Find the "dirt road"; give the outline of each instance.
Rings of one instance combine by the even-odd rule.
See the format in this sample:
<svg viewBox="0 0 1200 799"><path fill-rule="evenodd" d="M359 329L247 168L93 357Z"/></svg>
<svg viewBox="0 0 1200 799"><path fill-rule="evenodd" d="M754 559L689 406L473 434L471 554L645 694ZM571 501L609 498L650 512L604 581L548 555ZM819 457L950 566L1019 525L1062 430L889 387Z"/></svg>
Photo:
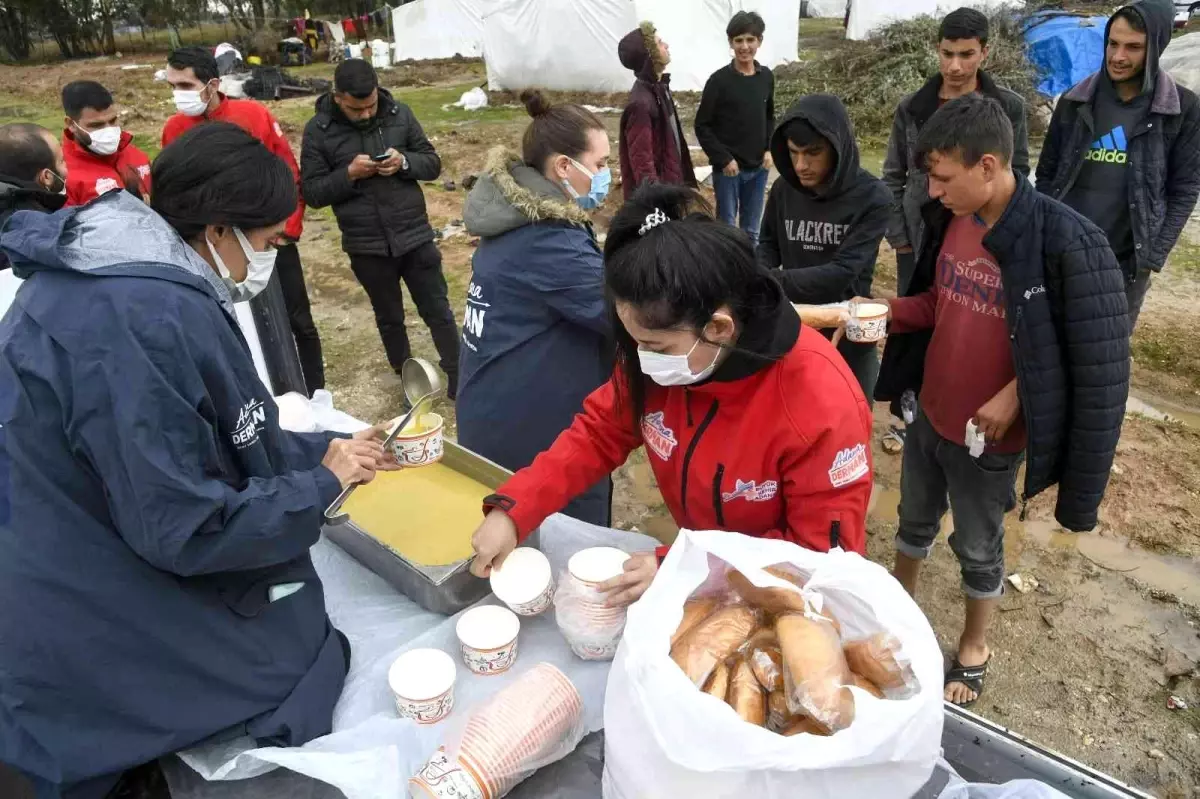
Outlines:
<svg viewBox="0 0 1200 799"><path fill-rule="evenodd" d="M1028 521L1008 520L1006 549L1009 571L1036 578L1040 586L1029 594L1007 594L992 638L995 655L986 693L975 709L1027 736L1163 797L1200 797L1200 710L1168 710L1172 694L1200 709L1200 634L1200 572L1195 559L1200 552L1200 360L1193 331L1200 275L1200 231L1192 230L1150 293L1135 342L1135 393L1151 407L1193 424L1128 417L1097 534L1081 536L1062 533L1052 523L1053 495L1041 496L1030 505ZM413 106L447 164L442 179L456 181L454 191L432 183L424 188L434 228L449 230L441 246L454 309L461 315L474 247L452 224L461 218L463 178L482 167L487 149L497 143L517 147L523 124L520 109L500 106L475 115L442 107L483 79L480 64L452 62L401 68L385 75L399 98ZM310 209L301 248L315 315L325 345L328 381L339 408L367 420L387 419L401 411L401 389L386 363L367 298L351 274L331 212ZM62 124L56 94L65 81L87 76L104 81L131 110L123 122L151 152L170 109L166 87L151 80L153 69L121 70L123 64L162 62L144 56L137 62L97 61L24 68L0 68L0 119L31 119L53 127ZM617 474L616 519L621 526L640 528L669 542L675 533L640 451ZM939 546L929 564L918 599L948 650L958 636L961 613L957 566L947 547ZM870 524L870 556L886 565L891 562L899 479L899 459L876 450L876 498ZM272 105L298 149L300 129L312 110L310 97ZM417 354L435 356L428 334L410 305L410 334ZM893 258L884 248L876 281L881 291L895 284ZM876 411L876 428L886 428L886 413ZM329 75L328 66L309 68L308 73ZM595 97L596 105L610 105L612 98ZM604 119L615 132L616 115ZM441 410L452 421L452 406Z"/></svg>

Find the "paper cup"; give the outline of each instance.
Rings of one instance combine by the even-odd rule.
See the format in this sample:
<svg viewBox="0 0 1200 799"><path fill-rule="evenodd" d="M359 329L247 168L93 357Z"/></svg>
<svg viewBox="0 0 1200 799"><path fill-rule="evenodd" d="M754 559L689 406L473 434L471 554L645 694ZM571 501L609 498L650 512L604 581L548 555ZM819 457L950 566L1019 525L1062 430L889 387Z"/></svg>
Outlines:
<svg viewBox="0 0 1200 799"><path fill-rule="evenodd" d="M585 585L594 589L597 585L621 574L625 563L631 555L619 549L608 547L595 547L582 550L573 555L568 562L568 573Z"/></svg>
<svg viewBox="0 0 1200 799"><path fill-rule="evenodd" d="M861 302L851 305L850 316L846 323L846 336L848 340L858 343L869 343L881 340L886 334L888 306L882 303Z"/></svg>
<svg viewBox="0 0 1200 799"><path fill-rule="evenodd" d="M434 649L414 649L399 656L393 663L388 672L388 682L394 697L397 709L401 716L412 719L419 724L434 724L452 712L454 701L453 689L456 676L456 669L452 658L444 652Z"/></svg>
<svg viewBox="0 0 1200 799"><path fill-rule="evenodd" d="M439 414L428 413L420 416L417 423L407 430L402 430L392 442L392 450L398 463L405 467L418 467L432 464L441 460L444 452L444 420Z"/></svg>
<svg viewBox="0 0 1200 799"><path fill-rule="evenodd" d="M516 549L506 558L502 567L491 572L490 582L493 593L513 611L519 615L532 616L542 613L550 606L553 597L554 585L550 563L544 554L535 549L523 547Z"/></svg>
<svg viewBox="0 0 1200 799"><path fill-rule="evenodd" d="M443 748L439 748L418 773L408 781L411 795L417 799L492 799L492 795L483 788L481 778L469 772L458 759L449 757Z"/></svg>
<svg viewBox="0 0 1200 799"><path fill-rule="evenodd" d="M501 674L509 669L516 660L520 620L511 610L497 605L485 605L466 611L456 624L456 633L460 642L463 660L473 673L481 675Z"/></svg>
<svg viewBox="0 0 1200 799"><path fill-rule="evenodd" d="M600 584L621 574L630 554L614 548L598 547L579 551L569 560L567 576L560 590L561 597L556 610L556 622L575 656L585 660L611 660L614 656L625 626L626 608L610 607L606 604L607 597L597 590Z"/></svg>

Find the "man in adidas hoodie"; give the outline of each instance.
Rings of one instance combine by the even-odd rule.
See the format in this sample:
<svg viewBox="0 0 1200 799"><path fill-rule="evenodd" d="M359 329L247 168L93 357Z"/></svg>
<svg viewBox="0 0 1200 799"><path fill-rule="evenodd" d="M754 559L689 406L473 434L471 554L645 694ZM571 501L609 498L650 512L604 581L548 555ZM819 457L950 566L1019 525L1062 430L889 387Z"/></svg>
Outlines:
<svg viewBox="0 0 1200 799"><path fill-rule="evenodd" d="M769 193L758 246L758 259L764 267L776 271L790 302L810 304L832 303L870 294L879 247L887 227L892 196L884 183L860 167L858 149L847 111L837 96L817 94L799 98L781 119L770 141L770 151L780 175ZM837 346L868 398L872 397L880 365L875 344L858 344L843 339Z"/></svg>
<svg viewBox="0 0 1200 799"><path fill-rule="evenodd" d="M1064 202L1102 228L1126 276L1131 329L1136 322L1154 273L1162 270L1200 196L1200 104L1192 91L1180 85L1159 66L1159 58L1171 39L1174 11L1171 0L1139 0L1118 10L1110 19L1105 34L1105 66L1068 91L1056 106L1037 168L1037 187L1041 192Z"/></svg>

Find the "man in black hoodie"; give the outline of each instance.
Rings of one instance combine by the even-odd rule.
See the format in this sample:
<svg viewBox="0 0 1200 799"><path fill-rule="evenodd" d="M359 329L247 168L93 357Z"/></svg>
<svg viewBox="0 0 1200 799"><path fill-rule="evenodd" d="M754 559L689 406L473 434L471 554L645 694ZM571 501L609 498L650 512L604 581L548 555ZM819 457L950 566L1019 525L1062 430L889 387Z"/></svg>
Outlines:
<svg viewBox="0 0 1200 799"><path fill-rule="evenodd" d="M1126 277L1131 328L1136 322L1154 272L1161 271L1200 195L1200 104L1193 92L1177 84L1159 65L1159 57L1170 41L1175 9L1169 0L1141 0L1118 10L1109 21L1106 31L1105 67L1065 93L1055 108L1037 169L1037 189L1073 207L1104 230Z"/></svg>
<svg viewBox="0 0 1200 799"><path fill-rule="evenodd" d="M63 207L67 198L64 193L66 169L61 148L57 139L50 131L30 123L11 123L0 127L0 228L16 210L32 210L50 213ZM7 258L0 252L0 269L9 268Z"/></svg>
<svg viewBox="0 0 1200 799"><path fill-rule="evenodd" d="M410 108L379 86L376 72L367 62L357 58L340 64L335 72L334 91L317 99L315 116L305 126L300 167L303 195L310 208L333 206L353 272L369 296L390 366L398 373L411 354L404 318L403 279L423 320L429 328L448 382L448 395L452 400L457 392L458 329L449 301L440 252L436 246L420 182L438 178L442 163Z"/></svg>
<svg viewBox="0 0 1200 799"><path fill-rule="evenodd" d="M834 303L870 294L879 247L888 223L891 195L884 183L860 167L858 149L847 111L837 96L817 94L799 98L782 117L771 139L770 150L781 179L775 181L768 196L758 247L759 262L768 269L781 270L778 275L790 302L807 304ZM875 344L859 344L843 339L837 345L870 401L880 366Z"/></svg>

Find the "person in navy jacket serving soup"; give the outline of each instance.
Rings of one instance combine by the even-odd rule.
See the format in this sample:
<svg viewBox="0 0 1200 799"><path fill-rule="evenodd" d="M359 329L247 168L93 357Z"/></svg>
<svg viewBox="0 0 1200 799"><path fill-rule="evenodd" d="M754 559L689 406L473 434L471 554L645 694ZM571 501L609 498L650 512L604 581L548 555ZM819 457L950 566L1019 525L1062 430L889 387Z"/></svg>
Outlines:
<svg viewBox="0 0 1200 799"><path fill-rule="evenodd" d="M814 329L803 326L773 274L758 265L751 241L739 230L715 221L696 192L677 186L649 185L639 190L613 219L605 247L605 280L618 341L617 366L612 378L586 399L581 413L548 449L485 500L488 515L474 536L474 573L484 577L548 516L561 509L575 496L625 462L632 450L644 445L658 485L675 521L684 529L729 531L789 540L819 552L837 547L862 553L865 547L865 520L871 489L870 410L855 378L834 347ZM638 599L651 582L666 548L631 557L624 573L604 586L611 604L628 604Z"/></svg>

